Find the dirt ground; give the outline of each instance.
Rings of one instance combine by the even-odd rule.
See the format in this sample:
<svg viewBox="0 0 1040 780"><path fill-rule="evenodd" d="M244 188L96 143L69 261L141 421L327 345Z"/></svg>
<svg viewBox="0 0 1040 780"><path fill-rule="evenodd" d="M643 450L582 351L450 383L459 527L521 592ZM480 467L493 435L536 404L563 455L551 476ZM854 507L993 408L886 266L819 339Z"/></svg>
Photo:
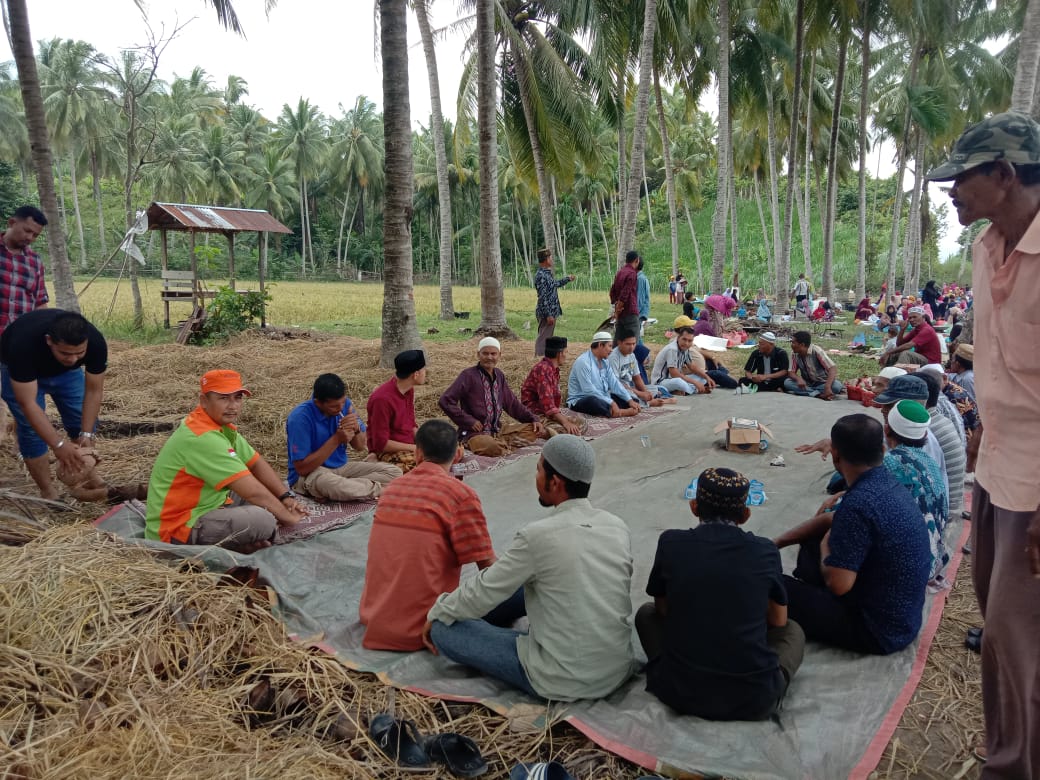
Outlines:
<svg viewBox="0 0 1040 780"><path fill-rule="evenodd" d="M136 346L113 342L102 413L105 422L98 444L103 474L113 483L147 482L153 459L168 436L168 432L197 402L198 376L214 367L239 369L254 396L247 401L240 426L253 445L277 468L285 470L284 419L294 405L308 396L315 375L330 370L343 376L352 399L363 399L392 373L378 366L379 342L304 332L273 331L265 335L247 334L221 347ZM982 739L979 657L962 647L966 629L981 623L970 584L970 559L965 558L951 593L921 681L873 777L890 778L975 778L980 770L970 751ZM602 751L565 723L547 727L538 739L518 739L503 719L478 705L449 705L398 692L397 697L422 721L445 722L479 740L487 755L494 752L491 776L503 776L517 760L554 757L566 762L574 775L589 778L635 778L645 772ZM35 493L19 461L11 430L0 444L0 542L18 545L44 530L82 525L107 510L100 504L81 504L58 514L6 495ZM475 362L475 341L461 344L428 344L428 383L415 392L418 419L440 416L435 400L460 369ZM295 734L291 749L322 753L325 766L337 766L338 776L391 776L373 769L371 744L356 733L338 747L327 747L319 736ZM517 389L533 361L531 341L505 342L500 366ZM374 677L342 671L361 698L386 699L387 691ZM12 738L3 725L7 716L0 671L0 738ZM241 768L260 748L242 749L238 771L213 776L242 776ZM28 513L37 521L26 526L3 515ZM132 769L114 764L98 776L117 776ZM26 762L26 777L43 777ZM725 358L734 367L743 356L733 353ZM571 359L587 345L571 344ZM0 758L0 777L5 776L4 759Z"/></svg>

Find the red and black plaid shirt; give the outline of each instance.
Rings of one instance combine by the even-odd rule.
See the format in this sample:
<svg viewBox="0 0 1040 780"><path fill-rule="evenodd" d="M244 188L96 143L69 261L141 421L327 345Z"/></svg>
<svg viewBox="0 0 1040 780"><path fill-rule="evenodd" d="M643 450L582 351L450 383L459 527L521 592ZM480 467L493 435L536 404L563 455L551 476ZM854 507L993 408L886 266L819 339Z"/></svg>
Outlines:
<svg viewBox="0 0 1040 780"><path fill-rule="evenodd" d="M549 417L560 412L560 407L562 400L562 394L559 388L560 369L550 358L544 358L533 366L523 384L521 390L521 403L535 414L539 414Z"/></svg>
<svg viewBox="0 0 1040 780"><path fill-rule="evenodd" d="M0 232L0 334L4 331L9 323L26 313L47 304L49 300L44 279L44 269L38 255L27 247L23 253L15 254L9 250L3 240L4 234Z"/></svg>

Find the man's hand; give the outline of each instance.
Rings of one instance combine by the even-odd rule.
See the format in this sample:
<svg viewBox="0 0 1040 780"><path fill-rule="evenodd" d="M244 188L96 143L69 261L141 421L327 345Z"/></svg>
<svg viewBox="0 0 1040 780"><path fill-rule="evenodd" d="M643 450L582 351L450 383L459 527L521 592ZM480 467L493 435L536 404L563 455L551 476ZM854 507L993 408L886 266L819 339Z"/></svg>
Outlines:
<svg viewBox="0 0 1040 780"><path fill-rule="evenodd" d="M632 389L631 392L638 398L644 401L648 402L652 400L653 395L650 391L644 390Z"/></svg>
<svg viewBox="0 0 1040 780"><path fill-rule="evenodd" d="M553 316L549 316L545 318L546 320L546 324L549 326L554 326L557 319Z"/></svg>
<svg viewBox="0 0 1040 780"><path fill-rule="evenodd" d="M576 278L577 277L573 274L569 274L568 277L569 281L574 281Z"/></svg>
<svg viewBox="0 0 1040 780"><path fill-rule="evenodd" d="M479 421L475 421L471 427L471 431L475 433L479 433L483 431L483 424Z"/></svg>
<svg viewBox="0 0 1040 780"><path fill-rule="evenodd" d="M807 384L804 379L800 376L796 376L795 379L798 387L803 390L807 389Z"/></svg>
<svg viewBox="0 0 1040 780"><path fill-rule="evenodd" d="M981 444L983 429L981 425L973 434L968 441L966 451L966 472L973 473L976 469L977 461Z"/></svg>
<svg viewBox="0 0 1040 780"><path fill-rule="evenodd" d="M709 376L704 378L707 386L711 389L715 389L718 386L715 380Z"/></svg>
<svg viewBox="0 0 1040 780"><path fill-rule="evenodd" d="M427 620L422 630L421 638L424 646L434 655L439 655L439 653L431 638L432 621Z"/></svg>
<svg viewBox="0 0 1040 780"><path fill-rule="evenodd" d="M820 394L820 398L824 400L829 401L833 399L834 395L830 386L827 386Z"/></svg>
<svg viewBox="0 0 1040 780"><path fill-rule="evenodd" d="M807 454L819 452L822 460L826 460L831 453L831 442L829 438L825 438L811 444L805 444L796 446L795 451L801 454Z"/></svg>
<svg viewBox="0 0 1040 780"><path fill-rule="evenodd" d="M541 436L545 431L544 427L540 421L534 421L532 424L534 433L538 436Z"/></svg>
<svg viewBox="0 0 1040 780"><path fill-rule="evenodd" d="M281 500L282 505L291 512L298 513L302 518L308 515L306 508L298 502L296 498L292 496L289 496Z"/></svg>
<svg viewBox="0 0 1040 780"><path fill-rule="evenodd" d="M73 442L63 439L64 443L53 450L56 460L60 463L68 470L73 473L80 471L86 465L83 456L83 451Z"/></svg>
<svg viewBox="0 0 1040 780"><path fill-rule="evenodd" d="M96 450L96 441L92 438L82 434L76 439L75 444L81 451L80 455L88 454L92 456L96 462L100 462L101 458Z"/></svg>
<svg viewBox="0 0 1040 780"><path fill-rule="evenodd" d="M561 424L567 434L574 435L580 435L580 427L569 419L566 415L562 415L563 418Z"/></svg>
<svg viewBox="0 0 1040 780"><path fill-rule="evenodd" d="M1034 578L1040 579L1040 507L1034 514L1030 524L1027 530L1027 546L1026 548L1029 559L1031 570Z"/></svg>

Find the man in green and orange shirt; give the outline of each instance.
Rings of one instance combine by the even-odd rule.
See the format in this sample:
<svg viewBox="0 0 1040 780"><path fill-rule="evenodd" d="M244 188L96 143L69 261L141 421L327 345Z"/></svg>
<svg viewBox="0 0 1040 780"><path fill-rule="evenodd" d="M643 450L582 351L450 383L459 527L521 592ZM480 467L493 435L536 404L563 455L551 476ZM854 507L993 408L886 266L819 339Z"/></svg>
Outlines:
<svg viewBox="0 0 1040 780"><path fill-rule="evenodd" d="M235 426L245 397L252 394L243 386L239 373L229 370L213 370L201 377L199 405L189 414L163 447L154 465L149 483L146 522L146 538L171 543L215 545L242 552L251 552L270 545L278 525L294 525L306 514L269 464L248 443ZM229 495L232 490L238 497L233 501Z"/></svg>

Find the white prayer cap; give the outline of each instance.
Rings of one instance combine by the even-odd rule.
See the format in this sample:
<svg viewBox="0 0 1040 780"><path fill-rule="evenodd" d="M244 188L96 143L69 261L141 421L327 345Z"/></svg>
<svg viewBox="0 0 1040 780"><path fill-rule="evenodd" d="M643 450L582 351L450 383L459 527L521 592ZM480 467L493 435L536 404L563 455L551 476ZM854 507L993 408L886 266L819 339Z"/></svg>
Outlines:
<svg viewBox="0 0 1040 780"><path fill-rule="evenodd" d="M906 375L908 371L894 366L890 366L882 369L879 373L879 376L890 380L896 377Z"/></svg>
<svg viewBox="0 0 1040 780"><path fill-rule="evenodd" d="M613 334L606 331L597 331L592 338L591 343L608 342L612 342L614 338Z"/></svg>
<svg viewBox="0 0 1040 780"><path fill-rule="evenodd" d="M492 347L501 351L501 345L498 339L489 336L480 340L478 344L478 351L488 347Z"/></svg>
<svg viewBox="0 0 1040 780"><path fill-rule="evenodd" d="M918 372L928 371L937 375L941 378L945 373L943 367L937 363L930 363L932 364L927 364L917 369Z"/></svg>

